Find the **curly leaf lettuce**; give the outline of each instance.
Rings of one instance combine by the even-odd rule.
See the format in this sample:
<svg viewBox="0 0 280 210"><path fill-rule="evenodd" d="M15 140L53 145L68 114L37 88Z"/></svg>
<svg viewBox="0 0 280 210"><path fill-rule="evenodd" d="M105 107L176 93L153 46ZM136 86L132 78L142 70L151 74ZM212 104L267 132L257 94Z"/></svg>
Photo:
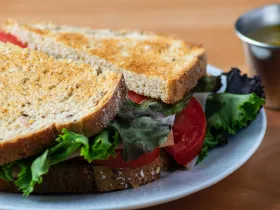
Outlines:
<svg viewBox="0 0 280 210"><path fill-rule="evenodd" d="M81 156L82 156L89 162L91 162L95 160L105 160L109 158L111 156L116 157L115 150L118 145L119 141L119 135L116 131L113 136L108 131L104 130L103 131L94 137L93 136L93 141L92 145L88 144L84 145L85 146L81 148Z"/></svg>
<svg viewBox="0 0 280 210"><path fill-rule="evenodd" d="M226 76L226 88L224 92L236 94L248 94L255 93L258 97L262 98L266 98L265 97L264 87L262 85L260 76L248 77L246 73L242 75L240 70L237 68L231 68L231 70L218 76L206 76L202 78L198 81L198 83L194 89L194 92L217 92L222 86L222 76Z"/></svg>
<svg viewBox="0 0 280 210"><path fill-rule="evenodd" d="M118 133L121 139L124 146L122 153L123 159L127 161L132 160L137 158L145 153L150 152L157 148L166 141L173 125L175 120L175 114L181 112L187 105L192 95L191 93L186 96L180 101L175 104L166 104L160 101L152 99L148 99L144 100L141 104L137 104L129 100L125 101L122 108L119 112L117 116L110 122L107 128L114 131Z"/></svg>
<svg viewBox="0 0 280 210"><path fill-rule="evenodd" d="M5 164L1 166L0 169L0 179L2 179L6 181L11 181L13 180L12 169L12 164Z"/></svg>
<svg viewBox="0 0 280 210"><path fill-rule="evenodd" d="M203 77L199 80L197 85L195 86L194 91L195 92L216 92L222 87L221 76L207 76Z"/></svg>
<svg viewBox="0 0 280 210"><path fill-rule="evenodd" d="M124 104L122 109L119 113L109 124L107 128L116 131L119 135L122 140L124 147L122 154L125 161L136 159L143 154L147 152L151 152L165 142L172 127L175 119L175 115L167 116L158 112L153 112L149 106L141 106L127 100Z"/></svg>
<svg viewBox="0 0 280 210"><path fill-rule="evenodd" d="M111 156L115 156L115 149L119 143L119 139L118 134L114 133L112 136L112 133L106 129L101 132L89 140L88 138L82 135L63 129L61 134L56 138L57 143L53 148L48 149L39 156L19 161L16 161L10 164L2 165L0 168L0 178L9 181L13 181L13 169L17 168L19 171L16 178L14 182L18 189L23 192L24 195L29 195L34 189L34 185L42 183L42 176L48 173L50 167L54 165L64 161L71 157L74 153L78 151L82 157L89 162L96 160L108 159Z"/></svg>
<svg viewBox="0 0 280 210"><path fill-rule="evenodd" d="M265 96L264 87L262 86L260 76L248 77L247 74L241 75L241 71L237 68L232 68L229 72L225 73L222 74L226 76L226 83L227 83L225 92L237 94L248 94L255 93L257 96L261 98L265 98Z"/></svg>
<svg viewBox="0 0 280 210"><path fill-rule="evenodd" d="M199 156L198 163L206 156L207 156L208 150L218 145L226 144L228 135L234 135L240 129L247 126L249 122L255 119L260 109L264 104L265 100L257 96L255 93L242 95L238 94L224 93L209 95L207 99L206 106L207 130L206 136L202 151Z"/></svg>
<svg viewBox="0 0 280 210"><path fill-rule="evenodd" d="M225 130L230 134L235 134L237 130L241 128L246 126L248 121L255 119L258 112L260 108L264 103L264 99L257 97L255 93L242 95L237 94L225 93L221 93L219 94L215 94L208 96L206 104L206 114L208 125L211 129L216 131ZM214 110L217 107L219 107L219 111Z"/></svg>

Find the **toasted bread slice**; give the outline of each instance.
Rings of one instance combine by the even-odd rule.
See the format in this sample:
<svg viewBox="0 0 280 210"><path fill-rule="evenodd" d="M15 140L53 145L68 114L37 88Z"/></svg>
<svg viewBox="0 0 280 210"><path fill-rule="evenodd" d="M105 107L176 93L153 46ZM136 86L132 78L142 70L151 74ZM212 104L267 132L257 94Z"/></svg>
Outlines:
<svg viewBox="0 0 280 210"><path fill-rule="evenodd" d="M152 182L160 178L160 172L163 165L162 159L160 157L147 165L135 168L112 168L101 166L94 166L84 161L67 161L51 167L48 174L44 175L42 183L36 185L33 193L37 194L58 193L78 193L99 192L103 192L133 188ZM0 179L0 191L9 192L17 192L17 188L13 184Z"/></svg>
<svg viewBox="0 0 280 210"><path fill-rule="evenodd" d="M87 136L91 136L101 131L117 113L121 106L126 95L126 91L124 81L121 74L117 74L112 71L104 70L108 67L100 66L95 66L95 68L85 64L78 64L65 60L58 60L43 53L37 51L26 49L22 49L16 46L9 44L0 43L0 164L8 163L12 161L30 156L40 152L54 143L57 134L62 128L66 128L72 131L83 134Z"/></svg>
<svg viewBox="0 0 280 210"><path fill-rule="evenodd" d="M73 27L64 25L60 27L49 22L40 22L28 24L21 24L15 21L9 20L4 23L4 30L14 35L23 42L28 44L29 48L39 50L58 58L66 58L84 62L90 64L99 64L107 65L109 70L114 66L120 68L124 75L126 86L131 90L143 95L162 100L164 103L174 103L178 101L197 84L197 80L206 73L206 56L204 48L200 45L188 44L181 40L171 37L163 36L148 32L124 30L95 30L88 28Z"/></svg>

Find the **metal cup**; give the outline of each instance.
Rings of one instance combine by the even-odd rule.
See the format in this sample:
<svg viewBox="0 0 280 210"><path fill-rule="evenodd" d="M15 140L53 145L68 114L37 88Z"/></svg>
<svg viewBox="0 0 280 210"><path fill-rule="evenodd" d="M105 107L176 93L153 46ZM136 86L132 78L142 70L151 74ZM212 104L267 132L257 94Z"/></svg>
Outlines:
<svg viewBox="0 0 280 210"><path fill-rule="evenodd" d="M280 109L280 46L275 46L263 43L252 39L248 37L248 34L261 28L267 26L276 25L280 25L280 4L271 4L250 11L244 14L236 21L235 25L235 29L238 36L242 41L244 48L246 60L251 74L256 74L260 76L265 87L266 97L266 107L274 109Z"/></svg>

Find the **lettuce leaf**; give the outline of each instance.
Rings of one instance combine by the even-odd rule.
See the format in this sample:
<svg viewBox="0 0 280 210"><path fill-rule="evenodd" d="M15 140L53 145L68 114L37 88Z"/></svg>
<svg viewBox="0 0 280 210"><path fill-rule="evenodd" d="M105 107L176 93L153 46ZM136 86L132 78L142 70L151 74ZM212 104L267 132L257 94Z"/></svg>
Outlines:
<svg viewBox="0 0 280 210"><path fill-rule="evenodd" d="M198 162L202 161L207 154L209 149L211 149L218 145L222 145L227 143L227 139L228 135L232 135L242 128L247 126L249 122L255 119L260 109L264 104L265 100L257 96L255 93L242 95L240 94L222 93L217 94L213 94L208 96L206 104L207 131L205 140L202 151L199 156Z"/></svg>
<svg viewBox="0 0 280 210"><path fill-rule="evenodd" d="M264 86L262 86L261 80L260 76L256 76L250 77L248 77L247 73L242 75L240 70L237 68L231 68L231 70L218 76L206 76L202 78L198 81L198 83L194 89L194 92L216 92L220 89L222 85L221 80L222 75L226 76L226 89L224 92L236 94L248 94L255 93L258 97L263 98L265 98Z"/></svg>
<svg viewBox="0 0 280 210"><path fill-rule="evenodd" d="M264 99L257 97L255 93L242 95L238 94L224 93L215 94L208 96L206 107L206 114L208 126L212 129L212 134L215 129L215 131L226 130L230 134L235 134L237 130L241 128L246 126L248 121L255 119L258 112L260 108L264 103ZM215 111L215 107L219 107L219 111Z"/></svg>
<svg viewBox="0 0 280 210"><path fill-rule="evenodd" d="M198 82L198 83L194 89L194 92L216 92L222 87L221 76L204 76L206 77L202 77Z"/></svg>
<svg viewBox="0 0 280 210"><path fill-rule="evenodd" d="M133 103L130 99L125 101L122 108L119 112L117 116L110 122L107 128L117 132L122 140L124 147L122 154L124 160L128 161L131 160L136 159L143 154L152 151L158 147L166 141L173 125L175 120L175 114L181 112L186 106L191 98L192 94L189 94L180 101L173 105L164 103L160 101L152 99L147 99L140 104Z"/></svg>
<svg viewBox="0 0 280 210"><path fill-rule="evenodd" d="M14 183L18 188L19 191L26 191L25 195L27 196L28 195L32 192L33 188L34 187L30 188L30 187L32 180L32 173L31 168L32 162L32 158L29 158L29 159L17 161L13 164L16 165L21 168L20 169L19 173L17 174L17 178L14 182ZM34 184L35 186L35 183L32 183L32 185Z"/></svg>
<svg viewBox="0 0 280 210"><path fill-rule="evenodd" d="M11 181L13 180L12 169L12 164L5 164L1 166L0 169L0 179L2 179L6 181Z"/></svg>
<svg viewBox="0 0 280 210"><path fill-rule="evenodd" d="M115 149L119 142L119 138L116 132L113 133L106 129L101 132L89 140L88 138L82 135L63 129L61 134L56 138L57 143L53 148L48 149L39 156L30 158L24 160L16 161L11 164L2 165L0 168L0 178L9 181L13 181L13 177L12 173L14 168L16 167L20 170L14 182L18 189L23 192L24 195L29 195L34 189L34 185L42 183L42 176L48 173L50 167L66 160L77 151L80 151L80 156L85 157L83 158L89 162L99 159L97 160L107 159L111 156L115 156Z"/></svg>
<svg viewBox="0 0 280 210"><path fill-rule="evenodd" d="M85 144L81 149L81 156L83 156L89 163L95 160L105 160L109 158L111 156L116 157L115 150L119 143L119 135L116 131L112 136L107 130L103 130L103 131L93 137L93 141L92 145L88 144Z"/></svg>
<svg viewBox="0 0 280 210"><path fill-rule="evenodd" d="M151 152L165 142L172 127L175 119L175 115L167 116L158 112L153 112L149 106L141 106L129 101L125 101L122 109L119 113L109 124L107 128L116 131L119 135L122 141L124 148L122 154L123 158L127 161L131 160L136 159L143 154L147 152Z"/></svg>
<svg viewBox="0 0 280 210"><path fill-rule="evenodd" d="M259 76L255 76L251 78L246 75L248 74L241 75L241 71L237 68L232 68L229 72L225 73L222 74L226 76L227 83L225 92L229 93L240 94L248 94L255 93L258 97L263 98L265 98L265 95L264 88L261 83L261 80Z"/></svg>
<svg viewBox="0 0 280 210"><path fill-rule="evenodd" d="M153 99L150 98L145 100L139 104L137 104L128 99L128 100L125 101L124 106L121 111L118 115L123 114L127 115L127 111L131 112L140 113L140 115L147 112L152 113L161 113L165 116L168 116L176 114L181 112L187 105L192 96L192 93L188 93L183 99L178 102L174 104L167 104L161 101ZM127 108L128 105L130 107L129 111Z"/></svg>
<svg viewBox="0 0 280 210"><path fill-rule="evenodd" d="M264 105L265 101L264 102L265 97L264 88L261 83L261 80L259 76L249 77L245 74L241 76L241 71L237 68L232 68L228 73L224 73L216 78L221 78L222 75L226 76L226 88L224 94L210 95L207 100L206 104L207 126L207 131L203 147L198 159L198 163L207 156L208 150L213 148L216 146L226 144L229 135L233 135L241 128L248 126L252 120L254 120L262 106ZM215 86L216 83L215 78L210 79L206 79L206 82L200 84L208 86ZM214 92L208 89L210 88L206 88L202 91Z"/></svg>

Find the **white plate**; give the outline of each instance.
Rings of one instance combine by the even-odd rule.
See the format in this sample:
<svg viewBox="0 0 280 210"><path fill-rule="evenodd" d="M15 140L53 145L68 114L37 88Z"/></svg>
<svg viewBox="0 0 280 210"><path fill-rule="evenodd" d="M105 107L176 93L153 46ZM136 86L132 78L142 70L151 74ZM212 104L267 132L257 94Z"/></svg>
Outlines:
<svg viewBox="0 0 280 210"><path fill-rule="evenodd" d="M215 149L210 152L208 157L200 164L191 170L182 170L174 172L150 184L145 185L135 189L99 194L71 195L49 196L30 196L26 198L18 194L0 193L0 209L26 209L30 210L63 209L71 210L76 209L82 210L87 209L128 209L145 207L167 202L183 197L208 187L216 183L232 173L236 170L250 158L259 146L264 136L266 128L266 118L265 111L261 110L256 120L247 128L242 130L236 135L230 139L229 144L224 147ZM208 66L208 72L215 75L220 74L220 70L212 66Z"/></svg>

